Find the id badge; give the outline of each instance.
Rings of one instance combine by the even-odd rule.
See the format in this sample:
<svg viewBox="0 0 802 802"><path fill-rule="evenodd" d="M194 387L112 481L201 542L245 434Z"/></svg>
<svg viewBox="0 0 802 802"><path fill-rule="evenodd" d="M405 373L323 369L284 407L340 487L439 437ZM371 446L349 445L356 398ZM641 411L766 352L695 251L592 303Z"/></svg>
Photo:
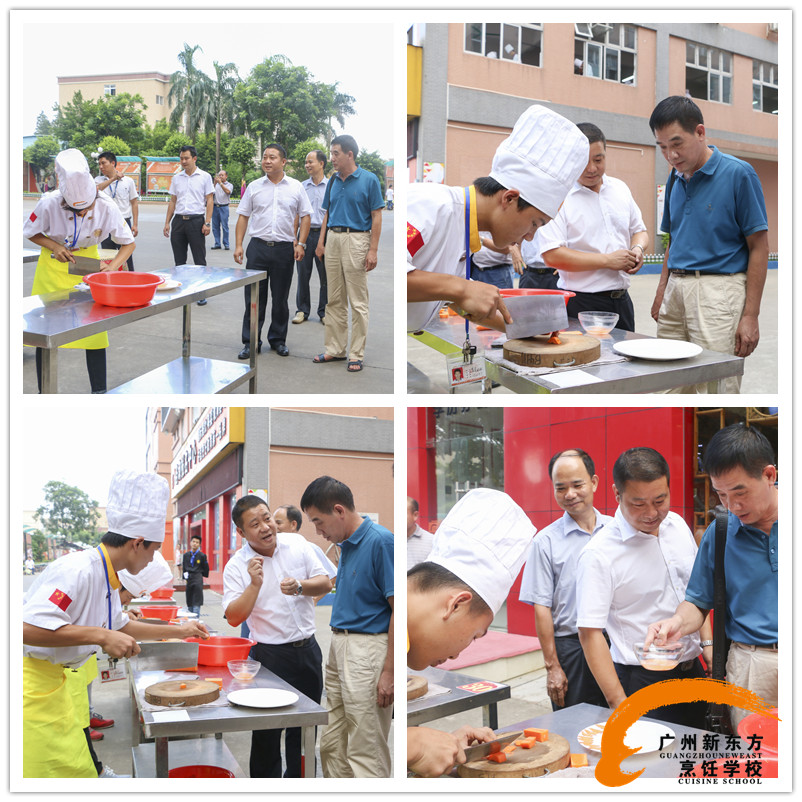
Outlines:
<svg viewBox="0 0 802 802"><path fill-rule="evenodd" d="M477 350L471 362L465 362L462 352L446 356L447 375L450 388L483 381L486 376L486 367L485 360L482 350Z"/></svg>
<svg viewBox="0 0 802 802"><path fill-rule="evenodd" d="M117 661L107 660L99 664L100 683L126 679L126 671L124 663Z"/></svg>

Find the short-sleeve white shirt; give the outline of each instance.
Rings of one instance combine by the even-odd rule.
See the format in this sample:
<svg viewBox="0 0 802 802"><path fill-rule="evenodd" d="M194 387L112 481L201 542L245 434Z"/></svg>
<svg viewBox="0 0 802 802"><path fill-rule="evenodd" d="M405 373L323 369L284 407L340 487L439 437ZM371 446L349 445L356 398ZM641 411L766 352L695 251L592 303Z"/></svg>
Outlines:
<svg viewBox="0 0 802 802"><path fill-rule="evenodd" d="M577 575L577 627L606 629L611 641L610 649L613 662L637 666L638 661L633 652L633 644L644 641L650 623L672 616L684 598L697 550L692 533L682 517L670 511L661 524L657 536L637 531L625 520L619 507L613 519L584 548L579 557ZM686 637L687 647L680 659L684 662L701 654L698 633Z"/></svg>
<svg viewBox="0 0 802 802"><path fill-rule="evenodd" d="M122 178L113 182L105 188L99 191L104 195L112 199L119 209L124 219L131 218L132 214L131 201L140 198L135 182L131 177L126 175ZM95 183L99 184L107 180L106 176L101 174L95 178Z"/></svg>
<svg viewBox="0 0 802 802"><path fill-rule="evenodd" d="M228 205L230 202L230 194L233 189L233 184L227 181L222 184L217 183L213 183L214 191L214 202L219 205ZM229 190L227 193L223 187L227 188Z"/></svg>
<svg viewBox="0 0 802 802"><path fill-rule="evenodd" d="M286 175L278 182L273 184L265 175L249 184L238 206L238 214L249 218L248 229L249 235L266 241L291 242L295 240L294 222L296 215L300 218L311 215L312 207L307 194L299 181Z"/></svg>
<svg viewBox="0 0 802 802"><path fill-rule="evenodd" d="M317 228L321 227L324 214L321 206L323 201L328 180L324 175L318 184L314 183L311 177L301 183L304 188L310 201L312 210L310 223L311 227Z"/></svg>
<svg viewBox="0 0 802 802"><path fill-rule="evenodd" d="M460 276L465 276L465 211L464 188L430 183L413 183L407 189L407 273L415 270ZM423 330L436 316L443 304L442 300L407 303L407 331Z"/></svg>
<svg viewBox="0 0 802 802"><path fill-rule="evenodd" d="M197 167L190 176L184 170L173 176L168 193L176 197L176 206L173 214L180 215L197 215L206 213L206 197L213 194L214 186L210 174Z"/></svg>
<svg viewBox="0 0 802 802"><path fill-rule="evenodd" d="M303 580L328 573L312 547L303 536L292 533L278 533L276 548L272 557L263 557L264 579L252 612L247 621L252 636L258 643L275 644L292 643L312 636L315 632L314 599L309 596L287 596L280 591L280 582L287 577ZM238 599L250 584L248 564L253 557L260 556L246 542L228 562L223 573L224 588L222 605L225 611L230 604Z"/></svg>
<svg viewBox="0 0 802 802"><path fill-rule="evenodd" d="M93 207L82 218L61 207L62 195L56 190L41 197L23 227L23 236L27 238L42 234L72 249L88 247L98 244L110 236L115 243L122 245L134 242L133 235L114 202L103 193L98 196Z"/></svg>
<svg viewBox="0 0 802 802"><path fill-rule="evenodd" d="M605 175L599 193L575 183L555 218L539 230L541 253L560 247L591 253L608 253L621 249L629 249L632 235L646 230L640 211L627 185L621 180ZM631 276L624 271L600 269L591 271L560 271L558 286L566 290L586 292L599 292L626 289L630 286Z"/></svg>
<svg viewBox="0 0 802 802"><path fill-rule="evenodd" d="M416 528L412 535L407 538L407 570L420 563L426 560L432 549L434 535L416 524Z"/></svg>
<svg viewBox="0 0 802 802"><path fill-rule="evenodd" d="M109 628L109 600L111 604L112 629L119 630L128 623L129 617L122 611L119 593L113 589L107 601L108 591L103 561L98 550L94 548L65 555L48 566L35 580L25 595L23 602L23 622L52 631L67 625ZM63 647L48 647L23 645L23 655L59 664L76 667L82 664L94 653L101 651L98 645L89 645Z"/></svg>

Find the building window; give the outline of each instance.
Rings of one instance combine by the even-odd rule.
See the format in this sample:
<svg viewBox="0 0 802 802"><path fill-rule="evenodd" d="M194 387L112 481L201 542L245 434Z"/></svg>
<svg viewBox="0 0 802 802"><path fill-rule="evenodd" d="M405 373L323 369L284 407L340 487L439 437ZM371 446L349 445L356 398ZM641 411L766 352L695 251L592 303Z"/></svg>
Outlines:
<svg viewBox="0 0 802 802"><path fill-rule="evenodd" d="M778 66L765 62L753 60L753 109L774 114L778 114Z"/></svg>
<svg viewBox="0 0 802 802"><path fill-rule="evenodd" d="M613 23L575 23L575 50L574 73L586 76L635 86L636 80L637 30L635 26Z"/></svg>
<svg viewBox="0 0 802 802"><path fill-rule="evenodd" d="M164 105L164 97L159 95L156 95L156 105Z"/></svg>
<svg viewBox="0 0 802 802"><path fill-rule="evenodd" d="M732 55L728 52L687 41L686 46L686 95L694 98L732 104Z"/></svg>
<svg viewBox="0 0 802 802"><path fill-rule="evenodd" d="M116 84L104 84L104 96L116 96Z"/></svg>
<svg viewBox="0 0 802 802"><path fill-rule="evenodd" d="M467 23L465 27L465 51L492 58L508 60L537 67L541 67L542 37L542 23L509 24L493 23Z"/></svg>

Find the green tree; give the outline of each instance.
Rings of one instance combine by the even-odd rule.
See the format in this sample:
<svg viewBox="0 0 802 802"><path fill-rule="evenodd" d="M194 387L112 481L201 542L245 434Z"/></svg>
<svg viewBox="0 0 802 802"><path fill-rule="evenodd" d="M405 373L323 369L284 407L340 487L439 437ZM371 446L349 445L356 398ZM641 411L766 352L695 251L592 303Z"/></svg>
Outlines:
<svg viewBox="0 0 802 802"><path fill-rule="evenodd" d="M114 136L106 136L100 139L98 146L98 152L109 151L113 153L118 157L131 155L131 148L121 139Z"/></svg>
<svg viewBox="0 0 802 802"><path fill-rule="evenodd" d="M369 152L360 150L357 160L357 164L364 169L375 174L379 180L383 197L385 190L385 173L386 169L384 160L377 151Z"/></svg>
<svg viewBox="0 0 802 802"><path fill-rule="evenodd" d="M167 101L174 106L170 116L170 122L174 127L182 126L184 133L188 134L193 145L198 132L209 112L209 98L211 91L211 79L195 66L194 59L196 51L203 52L199 44L191 47L184 42L184 49L177 56L181 69L174 72L171 78L171 85Z"/></svg>
<svg viewBox="0 0 802 802"><path fill-rule="evenodd" d="M34 517L41 523L44 533L61 541L73 542L80 541L92 543L99 542L99 534L96 530L96 524L100 516L97 507L97 502L91 499L83 490L59 481L51 480L43 488L45 501L35 512Z"/></svg>
<svg viewBox="0 0 802 802"><path fill-rule="evenodd" d="M245 136L238 136L231 140L227 150L228 161L232 165L236 165L239 167L237 177L241 183L242 176L246 176L246 181L248 172L254 169L254 161L256 154L256 145L252 140ZM230 178L235 185L237 186L233 178Z"/></svg>
<svg viewBox="0 0 802 802"><path fill-rule="evenodd" d="M288 155L288 162L286 166L286 173L299 180L305 180L309 177L304 166L305 160L308 153L314 150L321 150L325 153L329 153L326 145L318 139L312 138L303 141L294 146L292 150ZM328 167L328 154L327 156L327 169Z"/></svg>
<svg viewBox="0 0 802 802"><path fill-rule="evenodd" d="M44 176L52 172L54 168L54 158L60 150L60 145L56 138L50 135L41 136L30 146L24 150L23 159L31 165L36 173L37 179L40 183L44 180Z"/></svg>
<svg viewBox="0 0 802 802"><path fill-rule="evenodd" d="M141 152L134 155L160 155L165 148L167 141L173 134L177 132L165 118L157 121L152 128L146 128L145 134L141 148Z"/></svg>
<svg viewBox="0 0 802 802"><path fill-rule="evenodd" d="M235 64L230 62L222 65L214 61L215 75L211 82L210 110L215 134L215 167L213 173L222 169L220 160L222 131L224 126L230 130L234 127L234 108L233 103L234 91L240 80Z"/></svg>
<svg viewBox="0 0 802 802"><path fill-rule="evenodd" d="M53 131L53 126L51 122L44 112L40 112L37 119L34 135L41 136L51 135Z"/></svg>
<svg viewBox="0 0 802 802"><path fill-rule="evenodd" d="M179 156L180 148L185 145L193 145L191 138L186 134L182 132L176 132L171 135L167 141L163 150L159 155L177 157Z"/></svg>
<svg viewBox="0 0 802 802"><path fill-rule="evenodd" d="M32 559L36 562L44 562L47 558L47 541L44 535L39 532L36 532L31 535L31 545Z"/></svg>

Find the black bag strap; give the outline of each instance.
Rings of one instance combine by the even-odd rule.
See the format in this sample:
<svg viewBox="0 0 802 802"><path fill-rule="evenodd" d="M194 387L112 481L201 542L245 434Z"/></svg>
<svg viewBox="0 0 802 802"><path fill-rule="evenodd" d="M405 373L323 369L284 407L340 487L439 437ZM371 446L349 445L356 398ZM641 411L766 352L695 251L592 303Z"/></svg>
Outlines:
<svg viewBox="0 0 802 802"><path fill-rule="evenodd" d="M671 228L670 221L670 198L672 189L677 177L676 170L672 167L666 189L664 206L668 224L669 243L670 241Z"/></svg>
<svg viewBox="0 0 802 802"><path fill-rule="evenodd" d="M725 556L728 522L728 512L723 506L716 506L715 512L714 602L713 639L713 656L712 675L713 679L723 680L725 676L727 651L725 630L726 616L726 597Z"/></svg>

